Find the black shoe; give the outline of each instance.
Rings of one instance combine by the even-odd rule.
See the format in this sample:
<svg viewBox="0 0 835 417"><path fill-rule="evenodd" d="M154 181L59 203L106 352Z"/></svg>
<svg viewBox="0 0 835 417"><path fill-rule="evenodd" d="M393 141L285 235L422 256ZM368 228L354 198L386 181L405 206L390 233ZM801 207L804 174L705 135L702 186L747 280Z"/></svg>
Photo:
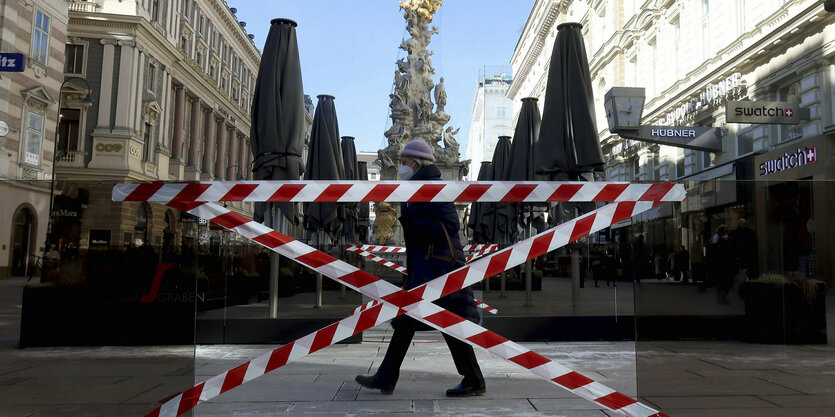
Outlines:
<svg viewBox="0 0 835 417"><path fill-rule="evenodd" d="M376 380L376 375L359 375L355 377L355 381L363 387L370 389L379 389L382 394L388 395L393 394L394 386L385 386L380 383Z"/></svg>
<svg viewBox="0 0 835 417"><path fill-rule="evenodd" d="M479 385L469 385L462 382L462 383L457 386L446 391L446 397L463 397L481 395L486 393L486 387L484 383L482 383Z"/></svg>

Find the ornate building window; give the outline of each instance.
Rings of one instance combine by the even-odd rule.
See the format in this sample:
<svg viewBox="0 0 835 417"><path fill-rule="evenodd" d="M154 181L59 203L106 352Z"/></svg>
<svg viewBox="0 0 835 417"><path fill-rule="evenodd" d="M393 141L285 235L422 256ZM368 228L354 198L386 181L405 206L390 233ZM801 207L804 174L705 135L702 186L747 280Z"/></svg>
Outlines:
<svg viewBox="0 0 835 417"><path fill-rule="evenodd" d="M35 10L35 19L32 32L32 47L31 58L42 65L47 66L49 51L50 27L51 18L39 10Z"/></svg>
<svg viewBox="0 0 835 417"><path fill-rule="evenodd" d="M50 105L54 104L55 102L43 87L36 87L24 92L23 131L23 138L20 151L20 162L26 165L37 167L41 166L41 159L45 129L45 114Z"/></svg>
<svg viewBox="0 0 835 417"><path fill-rule="evenodd" d="M65 62L64 73L69 74L83 74L84 54L84 45L74 44L67 44L65 47Z"/></svg>
<svg viewBox="0 0 835 417"><path fill-rule="evenodd" d="M157 123L161 112L161 108L156 100L152 100L144 102L143 117L143 140L144 144L143 159L145 161L151 161L155 147L153 145L155 144L154 137L154 127Z"/></svg>
<svg viewBox="0 0 835 417"><path fill-rule="evenodd" d="M26 107L26 130L24 146L23 161L24 164L35 166L40 166L41 155L44 132L44 114L38 112L34 109Z"/></svg>
<svg viewBox="0 0 835 417"><path fill-rule="evenodd" d="M737 127L736 139L737 151L737 156L742 156L753 152L753 130L750 124L742 124Z"/></svg>
<svg viewBox="0 0 835 417"><path fill-rule="evenodd" d="M778 91L777 101L800 103L801 100L800 93L801 86L799 81L782 88ZM802 136L802 128L798 125L780 125L779 128L780 133L778 137L779 142L783 142Z"/></svg>

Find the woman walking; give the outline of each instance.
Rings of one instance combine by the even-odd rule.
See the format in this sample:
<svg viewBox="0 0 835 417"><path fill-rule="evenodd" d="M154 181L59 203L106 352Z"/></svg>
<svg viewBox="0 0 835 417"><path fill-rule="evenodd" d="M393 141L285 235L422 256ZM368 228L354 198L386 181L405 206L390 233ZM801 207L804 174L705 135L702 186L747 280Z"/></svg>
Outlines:
<svg viewBox="0 0 835 417"><path fill-rule="evenodd" d="M465 258L459 238L460 223L453 203L420 203L402 203L400 221L403 231L406 248L408 274L405 278L403 288L409 290L463 266ZM391 394L397 383L401 366L415 332L433 329L405 315L392 320L394 331L388 350L375 375L358 375L355 380L365 388L378 389L385 394ZM447 334L443 334L452 355L457 371L464 378L459 385L446 391L446 395L452 397L479 395L486 392L484 379L471 346ZM420 138L407 143L401 152L401 165L397 173L400 180L423 181L437 181L441 179L440 169L434 164L435 157L430 146ZM478 319L478 314L473 297L472 289L466 288L436 300L436 304L475 323Z"/></svg>

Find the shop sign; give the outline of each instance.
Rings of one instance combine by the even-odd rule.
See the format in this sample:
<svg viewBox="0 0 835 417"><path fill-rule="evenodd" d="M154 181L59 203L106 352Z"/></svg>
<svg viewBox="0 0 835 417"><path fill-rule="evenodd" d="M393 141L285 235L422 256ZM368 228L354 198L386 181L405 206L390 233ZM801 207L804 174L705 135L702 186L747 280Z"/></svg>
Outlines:
<svg viewBox="0 0 835 417"><path fill-rule="evenodd" d="M730 101L726 103L726 121L730 123L773 124L800 124L802 109L799 108L799 103L781 102L751 101Z"/></svg>
<svg viewBox="0 0 835 417"><path fill-rule="evenodd" d="M790 154L786 151L782 156L768 160L760 164L760 176L765 176L776 173L799 167L816 161L817 155L815 147L808 147L803 149L798 148L797 151Z"/></svg>
<svg viewBox="0 0 835 417"><path fill-rule="evenodd" d="M24 157L24 163L32 165L38 165L39 163L39 159L40 159L38 154L31 153L29 152L25 152Z"/></svg>
<svg viewBox="0 0 835 417"><path fill-rule="evenodd" d="M20 72L24 71L25 67L25 58L24 54L18 53L0 53L0 71L7 72Z"/></svg>
<svg viewBox="0 0 835 417"><path fill-rule="evenodd" d="M669 112L663 120L662 118L662 123L666 125L684 125L694 114L710 104L718 104L740 94L744 89L746 84L742 77L741 73L734 73L727 78L719 82L706 86L699 94L699 98L690 100Z"/></svg>
<svg viewBox="0 0 835 417"><path fill-rule="evenodd" d="M112 144L114 143L99 143L95 145L95 150L101 152L121 152L123 145L118 143Z"/></svg>
<svg viewBox="0 0 835 417"><path fill-rule="evenodd" d="M111 239L111 230L90 230L89 250L108 250L110 245Z"/></svg>
<svg viewBox="0 0 835 417"><path fill-rule="evenodd" d="M640 126L637 130L631 131L620 131L619 134L622 137L640 141L703 151L714 152L721 151L721 129L713 127L705 126L679 127L681 126Z"/></svg>

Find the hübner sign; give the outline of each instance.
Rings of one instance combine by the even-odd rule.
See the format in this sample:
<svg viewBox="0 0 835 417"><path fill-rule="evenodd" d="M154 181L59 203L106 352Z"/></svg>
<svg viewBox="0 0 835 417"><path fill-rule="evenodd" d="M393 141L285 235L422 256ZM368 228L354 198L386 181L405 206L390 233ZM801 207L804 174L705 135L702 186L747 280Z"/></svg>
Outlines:
<svg viewBox="0 0 835 417"><path fill-rule="evenodd" d="M726 121L730 123L774 124L799 124L801 121L801 110L798 103L780 102L752 101L728 101L726 104Z"/></svg>
<svg viewBox="0 0 835 417"><path fill-rule="evenodd" d="M696 129L676 129L652 128L651 131L651 136L656 137L685 137L696 138Z"/></svg>
<svg viewBox="0 0 835 417"><path fill-rule="evenodd" d="M802 166L816 161L816 148L812 147L802 149L798 148L796 152L790 154L787 152L781 157L765 161L759 165L760 172L760 176L764 176L775 173L784 171Z"/></svg>

